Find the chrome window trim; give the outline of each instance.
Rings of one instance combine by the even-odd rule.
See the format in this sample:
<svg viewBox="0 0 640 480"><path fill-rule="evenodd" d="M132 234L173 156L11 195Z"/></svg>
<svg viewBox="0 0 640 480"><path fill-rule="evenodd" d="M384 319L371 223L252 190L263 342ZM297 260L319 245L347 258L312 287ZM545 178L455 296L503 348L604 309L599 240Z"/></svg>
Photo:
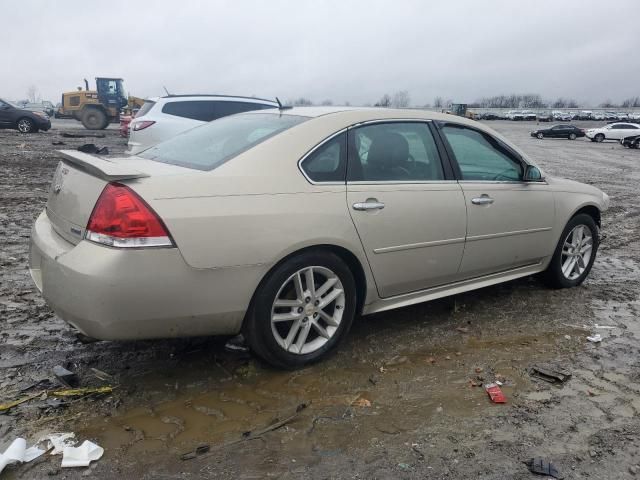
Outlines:
<svg viewBox="0 0 640 480"><path fill-rule="evenodd" d="M455 184L459 182L456 180L440 180L418 181L420 180L413 181L409 180L397 181L390 180L386 181L347 181L347 185L409 185L414 184L418 185L431 184Z"/></svg>
<svg viewBox="0 0 640 480"><path fill-rule="evenodd" d="M431 123L434 121L431 119L409 118L405 119L397 118L393 118L389 119L381 119L369 120L353 124L346 128L349 130L363 126L372 124L383 123Z"/></svg>
<svg viewBox="0 0 640 480"><path fill-rule="evenodd" d="M507 184L526 185L530 185L541 184L548 185L548 181L507 181L485 180L459 180L458 183L463 184L471 184L475 183L488 184Z"/></svg>

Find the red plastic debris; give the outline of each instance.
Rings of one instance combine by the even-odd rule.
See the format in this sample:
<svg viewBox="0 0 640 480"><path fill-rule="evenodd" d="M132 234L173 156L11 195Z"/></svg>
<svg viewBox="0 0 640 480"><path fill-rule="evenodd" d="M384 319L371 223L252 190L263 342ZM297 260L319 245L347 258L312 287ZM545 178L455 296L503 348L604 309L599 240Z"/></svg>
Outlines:
<svg viewBox="0 0 640 480"><path fill-rule="evenodd" d="M506 398L504 394L498 385L494 383L485 385L485 389L489 396L491 400L495 403L506 403Z"/></svg>

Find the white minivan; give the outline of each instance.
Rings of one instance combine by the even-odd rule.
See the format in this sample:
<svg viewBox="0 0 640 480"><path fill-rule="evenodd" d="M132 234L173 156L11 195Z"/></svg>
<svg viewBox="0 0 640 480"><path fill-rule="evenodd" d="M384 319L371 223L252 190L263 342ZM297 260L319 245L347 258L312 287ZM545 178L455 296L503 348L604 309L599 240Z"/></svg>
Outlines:
<svg viewBox="0 0 640 480"><path fill-rule="evenodd" d="M278 102L251 97L245 97L218 95L170 95L162 97L148 98L131 123L128 145L130 154L135 154L185 131L216 119L227 116L248 111L274 108L278 108Z"/></svg>

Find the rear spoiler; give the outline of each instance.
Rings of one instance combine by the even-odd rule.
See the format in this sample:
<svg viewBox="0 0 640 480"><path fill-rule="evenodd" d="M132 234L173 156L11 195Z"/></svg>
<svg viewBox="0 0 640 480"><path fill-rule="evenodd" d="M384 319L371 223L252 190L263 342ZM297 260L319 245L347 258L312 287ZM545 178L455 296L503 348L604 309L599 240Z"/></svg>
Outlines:
<svg viewBox="0 0 640 480"><path fill-rule="evenodd" d="M117 162L74 150L59 150L58 152L63 156L65 160L82 169L92 175L108 181L114 181L127 179L142 178L150 176L150 175L134 169L123 163Z"/></svg>

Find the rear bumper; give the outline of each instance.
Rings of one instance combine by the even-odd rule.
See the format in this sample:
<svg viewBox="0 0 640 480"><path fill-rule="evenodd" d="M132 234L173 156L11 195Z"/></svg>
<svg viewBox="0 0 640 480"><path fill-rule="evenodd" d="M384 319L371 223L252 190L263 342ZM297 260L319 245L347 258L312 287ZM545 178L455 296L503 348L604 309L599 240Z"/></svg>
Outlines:
<svg viewBox="0 0 640 480"><path fill-rule="evenodd" d="M32 228L30 251L30 272L34 282L51 308L63 319L90 337L107 340L118 340L228 334L235 334L240 331L245 311L264 271L262 266L249 266L215 269L195 269L187 265L177 248L168 248L125 250L105 247L86 241L73 245L62 238L54 231L46 213L42 212Z"/></svg>

